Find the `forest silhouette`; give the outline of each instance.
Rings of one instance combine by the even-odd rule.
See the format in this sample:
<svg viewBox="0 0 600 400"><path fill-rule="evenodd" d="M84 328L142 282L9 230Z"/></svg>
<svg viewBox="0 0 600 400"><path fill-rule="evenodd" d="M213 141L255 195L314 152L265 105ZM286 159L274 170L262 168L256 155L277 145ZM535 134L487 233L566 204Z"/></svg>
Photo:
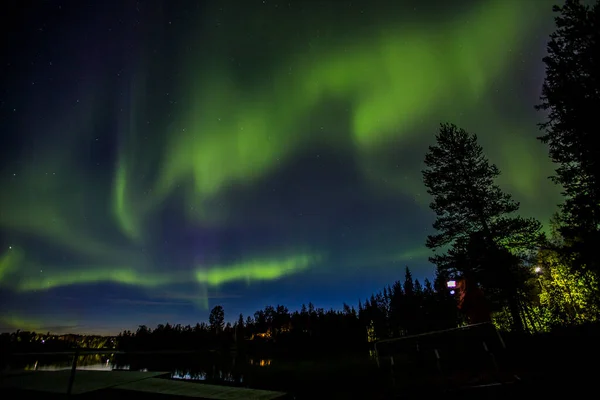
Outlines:
<svg viewBox="0 0 600 400"><path fill-rule="evenodd" d="M413 278L407 266L404 281L398 281L354 306L344 305L342 310L316 308L312 303L302 306L301 310L290 312L284 305L268 306L245 318L241 313L234 324L226 323L223 306L216 306L211 310L208 323L199 323L194 326L164 324L152 329L142 325L135 332L125 331L118 336L118 348L127 351L202 349L223 349L250 350L262 352L293 353L304 354L308 352L329 353L336 351L363 351L378 338L388 338L456 327L461 317L452 294L446 288L446 281L440 277L433 285L427 278L423 284Z"/></svg>

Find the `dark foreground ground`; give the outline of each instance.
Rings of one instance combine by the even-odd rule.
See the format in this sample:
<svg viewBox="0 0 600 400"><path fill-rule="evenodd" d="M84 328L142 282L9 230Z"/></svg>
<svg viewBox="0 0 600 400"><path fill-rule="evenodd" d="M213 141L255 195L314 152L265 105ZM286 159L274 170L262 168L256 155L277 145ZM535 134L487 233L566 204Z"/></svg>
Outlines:
<svg viewBox="0 0 600 400"><path fill-rule="evenodd" d="M425 399L499 399L522 398L551 398L567 396L582 397L586 398L594 393L598 378L596 372L591 370L587 373L581 369L573 367L554 374L538 374L527 379L508 384L446 390L434 387L421 387L411 391L406 390L401 387L392 388L388 385L377 385L376 382L358 381L351 385L339 386L327 385L323 386L312 382L307 382L306 387L287 394L280 399ZM107 388L93 392L75 395L74 396L83 400L113 400L143 398L149 400L178 400L189 399L189 397L136 392L125 390ZM23 390L5 389L0 392L0 398L11 399L28 398L51 399L65 399L72 396L64 394L54 394ZM190 383L190 385L204 385L201 383Z"/></svg>
<svg viewBox="0 0 600 400"><path fill-rule="evenodd" d="M539 381L502 386L494 386L481 388L467 389L451 392L439 392L425 389L419 393L400 393L394 394L382 392L375 388L368 390L361 389L354 392L327 390L320 388L313 388L312 394L288 394L281 398L282 400L293 399L411 399L492 399L529 398L541 398L547 396L551 398L562 396L586 397L594 393L588 386L580 386L575 382L569 383L565 381L559 383ZM112 389L105 389L94 392L74 396L83 400L129 400L142 397L147 400L180 400L189 399L189 397L134 392ZM6 390L1 393L2 398L10 399L31 398L54 400L73 398L73 396L54 394L40 394L40 392L28 391Z"/></svg>
<svg viewBox="0 0 600 400"><path fill-rule="evenodd" d="M495 399L544 397L551 398L567 396L582 397L593 396L600 381L598 374L600 358L600 330L598 324L555 332L553 334L517 337L506 336L508 351L502 361L504 370L521 378L510 384L465 388L450 390L439 385L425 383L409 389L397 381L392 380L388 370L374 366L354 365L348 360L333 363L328 359L303 366L296 363L264 369L264 376L254 375L254 382L247 382L250 387L287 392L286 399L388 399L392 398L419 399L427 398L438 399ZM126 391L113 389L105 389L77 396L83 399L108 399L112 400L137 398L178 400L184 397ZM63 399L65 395L43 395L11 390L5 390L0 393L1 398L35 397L45 399Z"/></svg>

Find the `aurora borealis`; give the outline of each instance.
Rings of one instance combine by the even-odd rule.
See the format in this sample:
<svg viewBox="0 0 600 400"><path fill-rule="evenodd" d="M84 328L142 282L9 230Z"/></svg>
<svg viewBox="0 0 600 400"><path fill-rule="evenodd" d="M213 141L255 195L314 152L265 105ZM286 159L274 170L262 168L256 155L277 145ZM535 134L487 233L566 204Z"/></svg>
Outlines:
<svg viewBox="0 0 600 400"><path fill-rule="evenodd" d="M311 301L324 309L353 303L402 276L406 264L418 279L434 274L424 244L433 219L421 175L423 157L441 122L451 122L477 134L489 157L502 170L501 184L521 203L521 214L547 221L559 201L559 190L547 178L553 171L545 149L535 138L540 114L534 111L545 72L541 59L553 24L550 1L499 0L450 2L384 1L122 1L98 2L41 1L6 18L3 35L7 51L0 86L0 180L0 328L109 333L167 322L187 324L206 319L209 307L222 303L228 320L278 302L293 309Z"/></svg>

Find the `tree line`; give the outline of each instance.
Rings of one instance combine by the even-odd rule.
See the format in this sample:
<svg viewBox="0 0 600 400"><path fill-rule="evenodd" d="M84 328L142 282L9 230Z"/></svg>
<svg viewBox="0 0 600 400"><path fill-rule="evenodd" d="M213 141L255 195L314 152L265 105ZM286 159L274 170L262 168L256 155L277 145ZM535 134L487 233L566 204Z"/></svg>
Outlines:
<svg viewBox="0 0 600 400"><path fill-rule="evenodd" d="M70 351L76 348L85 349L115 349L117 345L117 338L109 336L68 334L60 335L49 333L38 333L30 331L25 331L18 330L14 333L0 333L0 355L11 352L15 353L38 352L53 352Z"/></svg>
<svg viewBox="0 0 600 400"><path fill-rule="evenodd" d="M194 326L162 324L153 329L141 325L136 332L126 331L121 333L117 339L119 350L136 351L221 348L265 352L304 353L308 352L361 351L369 347L369 343L381 339L455 327L460 322L461 316L457 311L454 298L446 288L446 281L440 276L432 283L426 278L422 284L413 278L410 269L406 267L404 280L396 282L358 303L356 307L344 304L342 310L317 308L311 302L292 312L282 305L268 306L246 317L240 314L235 323L225 323L225 313L222 306L217 305L210 311L208 323L199 323Z"/></svg>

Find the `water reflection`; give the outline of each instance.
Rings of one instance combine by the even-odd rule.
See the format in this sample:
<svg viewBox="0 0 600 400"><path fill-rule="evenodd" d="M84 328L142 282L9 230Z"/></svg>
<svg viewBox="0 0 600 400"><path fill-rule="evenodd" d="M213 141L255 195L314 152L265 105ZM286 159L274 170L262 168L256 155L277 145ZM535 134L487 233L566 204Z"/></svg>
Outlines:
<svg viewBox="0 0 600 400"><path fill-rule="evenodd" d="M21 370L32 371L36 370L43 371L55 371L71 369L73 361L73 356L65 355L55 355L53 356L42 356L38 358L24 357L16 357L10 361L4 369L13 370ZM78 356L77 361L77 370L85 370L108 371L115 369L114 360L115 362L115 354L96 354L94 355L86 355ZM125 365L121 365L118 369L130 369Z"/></svg>
<svg viewBox="0 0 600 400"><path fill-rule="evenodd" d="M116 370L149 371L168 372L173 379L181 379L210 382L217 384L240 385L246 384L248 374L252 375L252 368L270 366L273 360L268 359L248 359L243 357L210 353L168 354L120 354L108 354L80 355L77 359L77 370L109 371ZM52 371L67 370L72 369L73 355L39 355L37 356L15 356L9 359L5 365L0 365L0 369L9 370Z"/></svg>
<svg viewBox="0 0 600 400"><path fill-rule="evenodd" d="M243 375L237 376L231 372L227 373L223 371L214 371L212 375L208 374L209 373L203 371L183 370L175 370L171 375L171 379L177 379L199 381L217 381L223 383L237 384L241 384L244 382Z"/></svg>
<svg viewBox="0 0 600 400"><path fill-rule="evenodd" d="M110 371L113 369L111 364L94 364L92 365L82 366L78 366L76 370L83 370L104 371ZM50 366L42 366L34 369L41 371L50 371L67 370L72 367L63 368L65 367L54 366Z"/></svg>
<svg viewBox="0 0 600 400"><path fill-rule="evenodd" d="M192 371L184 371L176 370L176 371L172 373L171 377L174 379L192 380L205 381L207 378L207 374L203 372L195 373L190 372Z"/></svg>
<svg viewBox="0 0 600 400"><path fill-rule="evenodd" d="M168 373L172 379L206 382L206 383L257 388L269 388L273 390L282 390L287 386L313 378L320 381L325 371L343 371L343 377L349 373L359 371L364 367L374 364L368 357L341 359L310 359L302 360L278 358L274 359L258 357L254 358L231 354L207 353L171 354L161 353L134 353L126 354L119 353L115 354L82 355L77 358L77 369L84 370L109 371L114 370L148 371ZM73 356L65 355L40 355L38 356L14 356L8 360L8 368L15 370L34 370L53 371L71 369ZM0 368L7 368L5 363Z"/></svg>
<svg viewBox="0 0 600 400"><path fill-rule="evenodd" d="M252 365L256 365L261 367L270 366L272 361L271 359L261 359L259 360L249 359L249 364Z"/></svg>

